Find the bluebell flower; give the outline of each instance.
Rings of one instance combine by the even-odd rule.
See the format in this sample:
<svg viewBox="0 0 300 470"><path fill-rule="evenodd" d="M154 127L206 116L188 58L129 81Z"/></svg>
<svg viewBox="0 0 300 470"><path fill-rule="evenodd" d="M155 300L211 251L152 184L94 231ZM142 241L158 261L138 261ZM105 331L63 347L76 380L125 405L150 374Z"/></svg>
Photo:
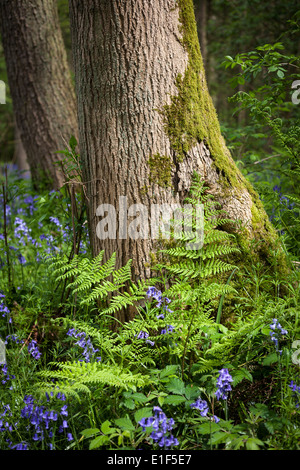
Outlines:
<svg viewBox="0 0 300 470"><path fill-rule="evenodd" d="M200 411L200 415L203 417L206 417L209 411L209 409L208 405L206 401L199 398L195 402L190 405L191 408L194 408Z"/></svg>
<svg viewBox="0 0 300 470"><path fill-rule="evenodd" d="M168 304L172 301L169 298L165 297L162 296L162 292L152 286L153 287L149 287L146 294L149 300L151 297L157 301L156 307L158 308L163 306L163 308L167 311L171 312L173 311L169 310L166 304Z"/></svg>
<svg viewBox="0 0 300 470"><path fill-rule="evenodd" d="M137 338L140 339L145 339L149 337L149 333L145 331L142 331L142 330L138 333Z"/></svg>
<svg viewBox="0 0 300 470"><path fill-rule="evenodd" d="M209 411L209 407L206 401L207 400L203 400L199 397L195 402L190 405L191 408L194 408L200 411L200 415L203 417L207 417L207 418L212 420L217 423L221 420L217 417L218 416L212 415L210 418L208 415Z"/></svg>
<svg viewBox="0 0 300 470"><path fill-rule="evenodd" d="M147 427L153 428L150 437L150 438L161 447L168 448L179 445L178 439L173 436L170 432L172 430L175 423L173 418L168 419L165 414L160 407L154 406L153 408L154 416L146 418L142 418L139 423L145 433Z"/></svg>
<svg viewBox="0 0 300 470"><path fill-rule="evenodd" d="M67 334L68 336L72 336L79 339L75 344L79 346L83 349L83 353L82 353L84 357L86 362L90 362L91 358L95 358L97 362L101 361L101 356L99 356L95 357L95 355L99 350L94 348L90 339L91 338L88 338L84 332L79 332L73 328L68 330Z"/></svg>
<svg viewBox="0 0 300 470"><path fill-rule="evenodd" d="M49 217L50 221L54 223L57 227L62 228L62 224L59 222L58 218L54 217L50 217L50 219Z"/></svg>
<svg viewBox="0 0 300 470"><path fill-rule="evenodd" d="M35 340L32 340L28 346L28 351L36 360L40 359L41 355L41 354L38 348L37 343Z"/></svg>
<svg viewBox="0 0 300 470"><path fill-rule="evenodd" d="M279 350L279 341L280 337L287 334L288 333L286 329L283 329L281 325L277 319L273 319L271 324L270 325L270 329L273 331L270 331L271 340L273 341L275 345L276 350L280 355L282 352L282 350Z"/></svg>
<svg viewBox="0 0 300 470"><path fill-rule="evenodd" d="M21 417L28 420L29 424L27 430L30 431L30 426L33 431L33 435L32 440L36 442L45 441L53 438L53 432L56 428L56 424L53 429L53 422L57 422L59 417L60 421L59 426L59 432L64 432L68 427L68 423L64 417L68 415L67 409L67 405L65 405L61 408L60 417L56 411L52 409L50 410L43 406L36 404L33 396L29 395L24 397L25 406L21 410ZM73 440L71 433L68 433L66 437L68 441ZM47 400L50 399L49 394L47 394Z"/></svg>
<svg viewBox="0 0 300 470"><path fill-rule="evenodd" d="M232 389L230 384L233 380L232 376L229 374L228 369L224 368L219 371L219 376L217 382L217 390L215 394L218 400L223 399L223 400L227 400L228 396L228 394Z"/></svg>
<svg viewBox="0 0 300 470"><path fill-rule="evenodd" d="M22 265L26 264L26 260L24 256L21 254L19 254L18 257L18 259L21 265Z"/></svg>
<svg viewBox="0 0 300 470"><path fill-rule="evenodd" d="M295 394L293 394L296 400L296 407L299 408L300 406L300 386L299 386L292 380L289 386L294 393Z"/></svg>

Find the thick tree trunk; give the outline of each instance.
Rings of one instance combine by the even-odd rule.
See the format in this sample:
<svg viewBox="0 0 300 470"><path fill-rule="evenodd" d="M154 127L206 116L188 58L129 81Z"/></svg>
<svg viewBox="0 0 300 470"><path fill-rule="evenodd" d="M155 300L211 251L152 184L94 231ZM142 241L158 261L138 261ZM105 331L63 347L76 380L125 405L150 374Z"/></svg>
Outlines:
<svg viewBox="0 0 300 470"><path fill-rule="evenodd" d="M121 238L117 230L115 239L100 239L97 235L97 225L104 212L96 209L102 204L112 204L120 214L119 196L127 196L127 207L134 203L141 203L150 209L150 204L182 203L190 188L193 171L197 171L204 177L211 190L231 218L240 219L245 227L244 239L250 240L257 236L268 247L276 237L256 193L240 173L230 155L222 138L216 113L208 93L198 39L192 0L85 0L69 0L78 108L80 149L88 200L90 235L94 255L104 248L108 257L116 251L119 265L124 264L129 258L133 258L133 274L137 277L149 276L149 260L155 245L155 239L133 240L129 236Z"/></svg>
<svg viewBox="0 0 300 470"><path fill-rule="evenodd" d="M63 183L63 175L54 162L61 158L56 152L66 147L71 135L78 136L75 95L68 67L65 49L60 29L56 0L0 0L0 12L1 32L10 90L17 124L31 170L33 181L38 185L42 177L49 187L59 188Z"/></svg>

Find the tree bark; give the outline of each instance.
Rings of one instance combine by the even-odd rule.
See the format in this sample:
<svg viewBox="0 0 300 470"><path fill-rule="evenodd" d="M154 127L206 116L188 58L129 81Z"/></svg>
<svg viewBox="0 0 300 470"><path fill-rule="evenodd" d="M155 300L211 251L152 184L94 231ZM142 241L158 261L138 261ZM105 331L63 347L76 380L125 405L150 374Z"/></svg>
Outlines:
<svg viewBox="0 0 300 470"><path fill-rule="evenodd" d="M13 162L17 165L18 169L21 173L23 178L30 178L30 168L27 159L26 153L21 139L19 130L17 126L15 124L15 139L14 141L15 145L15 149L13 158Z"/></svg>
<svg viewBox="0 0 300 470"><path fill-rule="evenodd" d="M54 152L64 149L67 145L71 136L77 137L78 130L75 95L67 62L66 54L60 28L56 0L0 0L0 18L2 40L6 62L9 85L17 124L27 157L34 183L38 187L42 178L48 187L58 189L63 183L63 175L59 169L54 163L62 158Z"/></svg>
<svg viewBox="0 0 300 470"><path fill-rule="evenodd" d="M78 107L80 151L88 201L90 238L94 255L104 248L107 257L116 252L119 266L123 265L130 257L133 261L133 278L148 277L150 273L149 261L156 243L152 238L134 240L129 237L120 237L117 229L117 239L100 239L97 235L97 225L103 213L96 210L103 203L111 204L120 212L119 196L126 196L128 208L132 203L140 203L149 208L151 204L182 203L190 188L193 172L197 171L203 176L211 191L232 219L240 219L244 227L243 240L259 239L267 247L274 242L276 235L269 222L258 196L237 168L222 138L216 113L208 92L198 39L192 0L85 0L69 0L72 39Z"/></svg>

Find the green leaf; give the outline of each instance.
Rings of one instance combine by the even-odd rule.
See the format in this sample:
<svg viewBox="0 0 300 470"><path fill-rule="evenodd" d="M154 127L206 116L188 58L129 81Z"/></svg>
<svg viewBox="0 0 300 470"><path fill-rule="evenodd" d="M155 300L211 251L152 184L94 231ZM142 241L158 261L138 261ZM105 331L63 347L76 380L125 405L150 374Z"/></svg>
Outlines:
<svg viewBox="0 0 300 470"><path fill-rule="evenodd" d="M267 366L272 364L278 362L278 357L277 353L274 352L265 357L262 364L263 366Z"/></svg>
<svg viewBox="0 0 300 470"><path fill-rule="evenodd" d="M261 333L264 335L269 336L270 334L271 329L268 327L264 327L261 329Z"/></svg>
<svg viewBox="0 0 300 470"><path fill-rule="evenodd" d="M177 378L173 378L166 386L166 387L168 391L176 394L183 395L185 391L185 387L184 383L181 379Z"/></svg>
<svg viewBox="0 0 300 470"><path fill-rule="evenodd" d="M133 410L135 408L135 404L133 399L129 398L124 400L124 405L129 409Z"/></svg>
<svg viewBox="0 0 300 470"><path fill-rule="evenodd" d="M100 432L98 428L88 428L90 429L86 429L82 431L81 432L82 435L87 438L95 435Z"/></svg>
<svg viewBox="0 0 300 470"><path fill-rule="evenodd" d="M95 439L90 442L89 449L92 450L96 448L100 447L108 441L110 441L109 440L108 436L102 435L95 438Z"/></svg>
<svg viewBox="0 0 300 470"><path fill-rule="evenodd" d="M178 369L178 366L176 365L168 365L161 371L159 375L161 379L165 377L167 377L171 375L175 375Z"/></svg>
<svg viewBox="0 0 300 470"><path fill-rule="evenodd" d="M134 417L137 424L142 418L147 418L153 415L151 407L144 407L142 408L141 408L135 412Z"/></svg>
<svg viewBox="0 0 300 470"><path fill-rule="evenodd" d="M134 393L133 393L130 398L138 402L139 403L144 403L148 402L148 398L142 393L138 392Z"/></svg>
<svg viewBox="0 0 300 470"><path fill-rule="evenodd" d="M121 428L123 430L134 431L135 429L135 427L129 417L124 417L115 420L115 424Z"/></svg>
<svg viewBox="0 0 300 470"><path fill-rule="evenodd" d="M263 442L256 438L249 438L246 443L246 448L249 450L260 450L260 446L263 446L264 444Z"/></svg>
<svg viewBox="0 0 300 470"><path fill-rule="evenodd" d="M102 423L101 428L101 432L102 430L103 434L110 434L115 432L116 430L117 429L113 428L110 427L111 423L110 421L106 420L106 421Z"/></svg>
<svg viewBox="0 0 300 470"><path fill-rule="evenodd" d="M185 387L185 395L187 399L187 400L191 400L196 399L199 395L199 390L197 386L190 384Z"/></svg>
<svg viewBox="0 0 300 470"><path fill-rule="evenodd" d="M182 396L176 395L170 395L166 397L164 401L164 404L175 405L177 405L186 401L186 398Z"/></svg>
<svg viewBox="0 0 300 470"><path fill-rule="evenodd" d="M74 151L77 145L77 141L75 137L75 136L72 135L69 141L69 144L72 150Z"/></svg>
<svg viewBox="0 0 300 470"><path fill-rule="evenodd" d="M253 378L251 374L247 369L243 368L242 368L232 372L233 382L233 386L235 386L239 383L244 379L246 379L252 382L253 380Z"/></svg>
<svg viewBox="0 0 300 470"><path fill-rule="evenodd" d="M210 443L215 444L215 445L222 442L226 441L228 437L228 434L224 432L220 431L219 432L215 432L212 436L210 440Z"/></svg>
<svg viewBox="0 0 300 470"><path fill-rule="evenodd" d="M214 432L216 432L220 430L220 428L218 424L214 422L206 422L196 427L198 433L199 432L201 434L210 434Z"/></svg>

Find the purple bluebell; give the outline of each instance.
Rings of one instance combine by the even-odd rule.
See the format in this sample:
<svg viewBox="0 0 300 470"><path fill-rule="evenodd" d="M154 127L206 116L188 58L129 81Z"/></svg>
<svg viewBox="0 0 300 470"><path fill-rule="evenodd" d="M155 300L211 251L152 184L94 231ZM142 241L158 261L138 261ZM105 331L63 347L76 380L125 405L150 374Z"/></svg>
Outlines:
<svg viewBox="0 0 300 470"><path fill-rule="evenodd" d="M156 444L160 447L169 448L180 445L178 439L173 436L170 432L171 432L175 423L173 418L168 419L165 414L160 407L154 406L153 408L154 416L143 418L139 421L139 425L141 426L143 431L145 432L147 427L153 428L150 436Z"/></svg>
<svg viewBox="0 0 300 470"><path fill-rule="evenodd" d="M95 357L95 355L99 350L94 348L93 346L90 338L86 336L85 332L79 332L73 328L72 328L68 330L67 335L76 338L78 338L78 342L74 343L83 349L83 353L82 353L85 359L85 362L89 362L92 360L90 359L94 359L98 362L102 360L100 356Z"/></svg>
<svg viewBox="0 0 300 470"><path fill-rule="evenodd" d="M278 320L274 318L272 321L272 323L270 325L270 330L271 328L270 335L271 339L275 345L276 350L280 355L282 352L282 350L279 350L279 341L280 337L287 334L288 333L286 329L283 329L281 325Z"/></svg>
<svg viewBox="0 0 300 470"><path fill-rule="evenodd" d="M217 380L217 389L215 393L216 396L218 400L223 399L223 400L227 400L228 396L228 394L232 389L230 384L233 380L232 376L229 373L227 368L224 368L219 371L219 376Z"/></svg>
<svg viewBox="0 0 300 470"><path fill-rule="evenodd" d="M38 348L37 343L35 340L33 340L29 343L28 347L28 351L36 360L40 359L41 355L41 354Z"/></svg>

